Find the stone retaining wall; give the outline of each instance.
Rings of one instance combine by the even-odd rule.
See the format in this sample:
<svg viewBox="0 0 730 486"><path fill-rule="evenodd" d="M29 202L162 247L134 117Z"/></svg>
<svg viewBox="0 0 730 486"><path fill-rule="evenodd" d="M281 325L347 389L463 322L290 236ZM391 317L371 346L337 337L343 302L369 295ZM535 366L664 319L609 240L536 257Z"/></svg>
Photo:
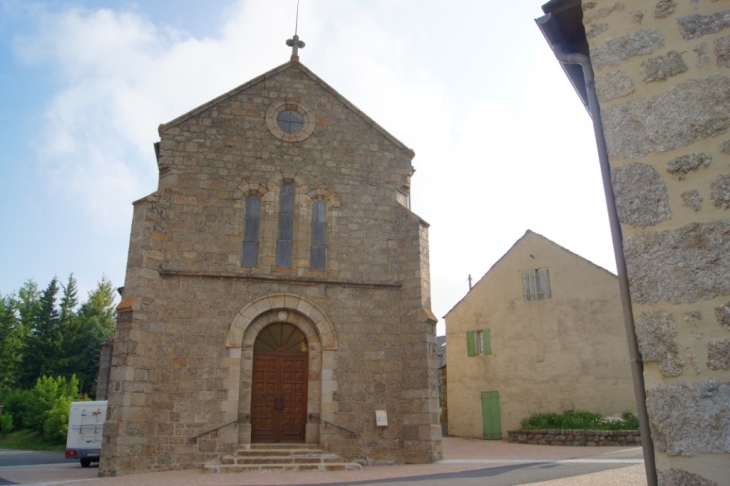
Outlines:
<svg viewBox="0 0 730 486"><path fill-rule="evenodd" d="M620 430L614 431L570 429L539 429L535 430L518 430L508 431L508 443L548 445L581 446L625 446L641 444L640 432L636 430Z"/></svg>

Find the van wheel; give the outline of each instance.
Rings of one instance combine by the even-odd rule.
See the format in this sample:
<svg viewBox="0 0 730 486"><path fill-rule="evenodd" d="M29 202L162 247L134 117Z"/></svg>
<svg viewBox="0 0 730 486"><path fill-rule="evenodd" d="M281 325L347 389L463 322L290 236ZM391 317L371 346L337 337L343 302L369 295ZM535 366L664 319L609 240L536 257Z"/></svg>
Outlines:
<svg viewBox="0 0 730 486"><path fill-rule="evenodd" d="M79 460L82 467L89 467L91 463L91 460L87 458L83 458Z"/></svg>

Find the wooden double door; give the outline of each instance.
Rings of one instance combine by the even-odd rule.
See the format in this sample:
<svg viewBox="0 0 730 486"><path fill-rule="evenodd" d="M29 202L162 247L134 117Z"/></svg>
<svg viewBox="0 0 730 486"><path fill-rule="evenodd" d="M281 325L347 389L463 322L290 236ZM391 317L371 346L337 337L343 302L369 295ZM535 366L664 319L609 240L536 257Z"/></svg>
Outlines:
<svg viewBox="0 0 730 486"><path fill-rule="evenodd" d="M254 357L251 412L252 443L291 443L304 442L307 417L308 359L307 344L304 335L291 324L277 323L269 326L261 332L254 347Z"/></svg>

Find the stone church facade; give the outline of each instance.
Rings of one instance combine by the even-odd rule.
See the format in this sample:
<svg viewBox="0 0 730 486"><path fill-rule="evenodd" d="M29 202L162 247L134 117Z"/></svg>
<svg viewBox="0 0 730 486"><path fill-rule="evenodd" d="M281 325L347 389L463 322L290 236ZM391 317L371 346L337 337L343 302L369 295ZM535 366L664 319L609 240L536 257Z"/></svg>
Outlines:
<svg viewBox="0 0 730 486"><path fill-rule="evenodd" d="M300 442L316 444L351 461L425 463L441 458L435 324L430 308L428 225L408 208L413 153L294 58L289 62L158 128L161 140L156 146L160 177L158 190L135 203L126 276L109 379L109 404L100 467L100 476L194 467L255 442ZM387 426L376 425L376 410L387 412Z"/></svg>

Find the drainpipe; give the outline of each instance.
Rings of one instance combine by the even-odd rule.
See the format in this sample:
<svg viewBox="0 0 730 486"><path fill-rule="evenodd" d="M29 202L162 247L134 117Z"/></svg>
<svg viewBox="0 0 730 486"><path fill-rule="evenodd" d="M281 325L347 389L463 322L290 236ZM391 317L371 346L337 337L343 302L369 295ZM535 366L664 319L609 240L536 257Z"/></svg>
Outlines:
<svg viewBox="0 0 730 486"><path fill-rule="evenodd" d="M640 425L641 440L648 486L657 486L657 476L654 450L646 404L646 394L643 373L643 362L639 351L631 303L626 264L623 248L623 238L611 182L610 168L594 80L594 75L589 56L577 53L565 53L560 44L553 44L552 48L558 61L565 64L578 64L582 67L596 141L613 243L626 333L628 342L630 360L638 418Z"/></svg>

